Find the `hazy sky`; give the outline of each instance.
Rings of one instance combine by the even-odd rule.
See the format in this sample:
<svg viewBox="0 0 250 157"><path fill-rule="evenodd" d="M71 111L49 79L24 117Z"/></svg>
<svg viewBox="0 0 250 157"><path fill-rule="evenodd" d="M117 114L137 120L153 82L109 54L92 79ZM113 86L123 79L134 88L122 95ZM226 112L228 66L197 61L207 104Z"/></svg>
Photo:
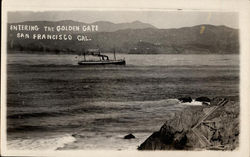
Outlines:
<svg viewBox="0 0 250 157"><path fill-rule="evenodd" d="M88 23L99 21L109 21L115 23L119 23L130 22L138 20L142 22L149 23L159 28L177 28L202 24L225 25L234 28L238 28L238 14L230 12L208 12L180 11L54 11L34 12L30 12L24 11L26 12L9 12L8 17L8 22L10 23L28 21L44 20L49 21L69 20L73 20Z"/></svg>

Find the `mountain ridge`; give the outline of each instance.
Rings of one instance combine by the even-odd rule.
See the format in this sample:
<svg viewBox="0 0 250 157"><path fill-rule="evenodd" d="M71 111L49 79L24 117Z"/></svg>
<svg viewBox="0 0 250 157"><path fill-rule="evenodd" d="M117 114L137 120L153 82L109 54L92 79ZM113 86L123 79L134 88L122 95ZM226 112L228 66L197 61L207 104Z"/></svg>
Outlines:
<svg viewBox="0 0 250 157"><path fill-rule="evenodd" d="M79 24L83 25L87 25L103 23L107 23L116 25L127 24L131 24L136 23L145 24L149 27L146 28L153 28L162 30L169 29L167 30L176 29L181 29L195 27L205 26L212 27L223 27L228 29L239 30L238 28L234 28L224 25L219 25L205 24L207 23L191 26L185 26L177 28L158 28L155 26L151 24L142 22L138 20L130 22L114 23L115 22L105 21L101 21L103 20L92 22L93 23L88 23L79 21L71 20L64 20L52 21L40 20L38 21L26 21L13 23L7 23L8 25L13 24L23 24L30 23L34 24L41 23L63 23L67 22ZM125 29L129 29L131 28L127 28ZM132 29L134 29L133 27ZM144 29L143 27L142 29ZM120 30L119 28L118 30ZM117 31L116 29L115 31Z"/></svg>
<svg viewBox="0 0 250 157"><path fill-rule="evenodd" d="M139 29L150 28L154 28L158 29L156 27L150 24L141 22L142 21L135 21L124 23L115 23L108 21L98 21L90 23L80 22L81 21L67 20L62 20L58 21L25 21L17 23L8 23L8 25L39 25L41 28L42 26L40 25L50 26L66 25L70 25L75 26L75 25L79 26L88 25L98 25L99 29L99 32L112 32L123 29Z"/></svg>
<svg viewBox="0 0 250 157"><path fill-rule="evenodd" d="M81 31L74 32L56 32L58 31L50 32L46 32L38 31L34 32L24 31L18 31L24 33L31 33L44 34L48 33L56 35L61 34L71 35L73 39L69 41L51 40L43 40L21 39L16 37L17 31L12 31L8 30L8 49L16 51L39 51L43 53L47 52L52 53L78 53L86 50L90 48L96 48L97 45L104 52L112 52L114 47L118 53L148 54L188 54L192 53L205 54L235 54L239 53L239 30L222 25L216 26L208 24L204 24L188 27L165 29L159 29L150 25L146 25L138 21L132 22L133 27L126 23L118 24L111 26L114 23L105 21L97 21L97 25L99 23L106 27L101 31L95 32L79 32ZM76 35L84 35L93 40L86 42L80 42L76 40ZM45 23L54 25L59 23L53 22L47 22L42 21L38 22L32 22L41 26ZM76 22L72 20L66 20L58 22L65 25ZM137 23L139 25L133 25L133 23Z"/></svg>

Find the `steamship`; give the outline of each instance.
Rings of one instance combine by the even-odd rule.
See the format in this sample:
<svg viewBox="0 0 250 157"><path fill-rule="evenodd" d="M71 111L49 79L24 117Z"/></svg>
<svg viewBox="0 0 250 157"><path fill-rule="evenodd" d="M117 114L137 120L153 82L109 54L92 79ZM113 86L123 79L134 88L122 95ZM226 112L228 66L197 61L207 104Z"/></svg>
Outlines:
<svg viewBox="0 0 250 157"><path fill-rule="evenodd" d="M101 54L101 53L100 49L88 49L87 51L82 54L80 54L84 56L83 60L78 61L78 65L110 65L108 64L115 65L125 65L126 63L125 59L116 59L116 54L115 49L113 53L114 53L114 58L112 59L109 58L109 56ZM88 60L86 56L88 55L91 55L95 57L97 57L97 59Z"/></svg>

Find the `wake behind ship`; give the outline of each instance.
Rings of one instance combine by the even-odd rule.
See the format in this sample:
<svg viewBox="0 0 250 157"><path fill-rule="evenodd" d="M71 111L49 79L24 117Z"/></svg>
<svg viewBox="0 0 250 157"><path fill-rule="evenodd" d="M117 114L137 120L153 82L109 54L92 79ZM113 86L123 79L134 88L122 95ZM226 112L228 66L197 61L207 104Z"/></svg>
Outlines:
<svg viewBox="0 0 250 157"><path fill-rule="evenodd" d="M114 65L125 65L126 63L125 59L118 59L117 61L116 57L115 52L114 50L114 59L110 60L109 57L109 56L101 54L100 50L98 49L88 49L88 51L83 53L84 59L79 61L78 62L79 65L111 65L109 64ZM86 59L86 55L91 55L96 57L99 58L94 60L92 59L93 60L88 60Z"/></svg>

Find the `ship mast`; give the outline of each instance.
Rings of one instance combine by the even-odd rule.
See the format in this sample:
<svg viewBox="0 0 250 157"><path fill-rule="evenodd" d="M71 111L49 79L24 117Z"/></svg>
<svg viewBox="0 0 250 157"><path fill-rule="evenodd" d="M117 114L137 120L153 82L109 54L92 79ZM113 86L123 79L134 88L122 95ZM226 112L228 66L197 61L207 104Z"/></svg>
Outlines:
<svg viewBox="0 0 250 157"><path fill-rule="evenodd" d="M113 52L114 52L114 60L116 60L116 57L115 48Z"/></svg>
<svg viewBox="0 0 250 157"><path fill-rule="evenodd" d="M86 61L85 50L84 52L84 61Z"/></svg>

